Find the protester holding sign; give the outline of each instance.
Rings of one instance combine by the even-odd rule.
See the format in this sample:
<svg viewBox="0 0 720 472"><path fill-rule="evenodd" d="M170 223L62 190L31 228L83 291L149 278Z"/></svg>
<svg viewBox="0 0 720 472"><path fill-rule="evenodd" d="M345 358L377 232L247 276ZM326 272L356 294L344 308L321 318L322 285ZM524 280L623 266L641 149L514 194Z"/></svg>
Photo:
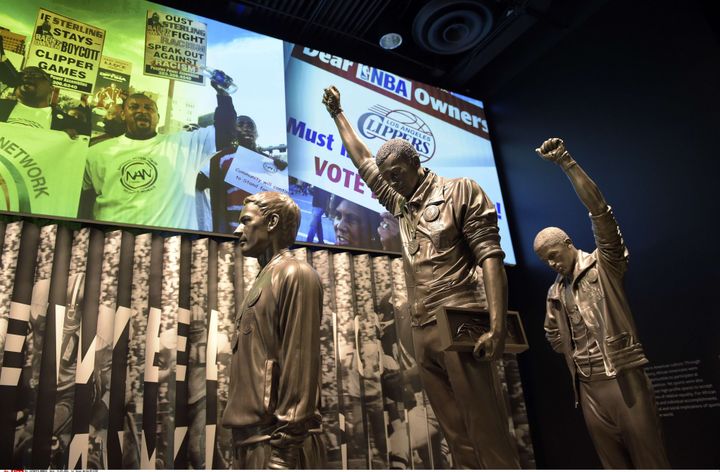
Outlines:
<svg viewBox="0 0 720 472"><path fill-rule="evenodd" d="M256 152L260 152L257 142L258 134L257 127L254 121L251 117L244 115L239 115L235 120L235 125L228 136L217 139L228 140L228 145L236 150L240 147ZM250 195L250 193L226 182L223 182L225 197L225 220L229 230L233 231L237 228L240 212L243 206L244 199ZM225 178L231 166L234 159L234 154L229 154L221 157L219 162L223 179ZM222 143L223 147L227 143Z"/></svg>
<svg viewBox="0 0 720 472"><path fill-rule="evenodd" d="M162 227L197 230L199 226L195 202L196 180L201 168L216 154L215 127L202 128L192 132L182 131L172 134L162 135L157 133L159 115L156 102L143 94L131 94L124 103L122 114L127 130L124 136L109 139L91 147L88 157L84 188L93 190L97 196L93 208L93 218L99 220ZM231 99L215 83L211 83L218 93L218 106L215 112L216 127L226 129L234 125L234 112Z"/></svg>
<svg viewBox="0 0 720 472"><path fill-rule="evenodd" d="M258 131L255 122L250 116L240 115L235 120L235 126L226 133L218 133L218 147L229 151L219 159L220 171L224 184L225 208L213 211L224 211L224 218L227 228L221 228L222 231L233 231L237 227L239 216L245 198L254 193L266 190L287 192L284 183L273 187L272 182L278 184L286 179L286 174L281 172L287 168L287 162L279 158L270 156L257 145ZM239 169L246 179L259 171L266 178L262 181L257 181L253 184L239 186L237 181L231 178ZM246 152L242 149L253 152Z"/></svg>

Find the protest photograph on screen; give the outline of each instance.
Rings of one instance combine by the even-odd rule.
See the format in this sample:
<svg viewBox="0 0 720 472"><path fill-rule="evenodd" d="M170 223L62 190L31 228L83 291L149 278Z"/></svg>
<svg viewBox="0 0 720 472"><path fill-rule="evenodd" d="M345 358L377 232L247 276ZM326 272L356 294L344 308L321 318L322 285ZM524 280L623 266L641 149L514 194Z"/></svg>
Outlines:
<svg viewBox="0 0 720 472"><path fill-rule="evenodd" d="M105 1L99 9L86 2L47 0L29 1L5 4L0 12L0 34L3 50L0 72L0 211L174 229L228 233L235 229L244 197L262 190L288 191L287 152L282 41L216 21L141 0Z"/></svg>
<svg viewBox="0 0 720 472"><path fill-rule="evenodd" d="M418 151L422 165L447 178L468 177L478 182L496 206L506 263L516 263L482 102L359 63L143 0L124 0L103 5L102 10L74 0L33 0L6 5L0 12L1 61L0 66L0 211L139 226L229 234L236 230L243 201L248 195L267 190L289 193L300 207L302 215L297 241L367 250L400 252L399 221L382 207L356 171L321 100L323 89L332 84L341 90L345 113L373 153L390 138L407 139Z"/></svg>
<svg viewBox="0 0 720 472"><path fill-rule="evenodd" d="M497 208L502 246L506 254L505 263L514 264L515 258L482 102L414 81L375 68L303 46L286 43L285 50L286 67L285 71L290 192L301 207L302 217L298 240L366 249L400 250L399 229L396 219L387 213L359 176L344 148L334 123L321 103L323 88L334 85L339 89L345 114L373 154L389 139L402 138L412 143L420 156L421 165L446 178L468 177L477 181Z"/></svg>

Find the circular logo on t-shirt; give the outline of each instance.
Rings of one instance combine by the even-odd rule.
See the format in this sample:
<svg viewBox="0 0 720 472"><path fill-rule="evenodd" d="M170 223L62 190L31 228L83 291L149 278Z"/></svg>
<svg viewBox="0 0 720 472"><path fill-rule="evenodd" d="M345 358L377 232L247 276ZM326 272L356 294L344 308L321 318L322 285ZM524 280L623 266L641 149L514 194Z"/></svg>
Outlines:
<svg viewBox="0 0 720 472"><path fill-rule="evenodd" d="M142 157L138 157L125 162L120 169L121 175L120 179L123 186L128 192L144 192L152 189L157 179L157 168L155 164L152 160Z"/></svg>

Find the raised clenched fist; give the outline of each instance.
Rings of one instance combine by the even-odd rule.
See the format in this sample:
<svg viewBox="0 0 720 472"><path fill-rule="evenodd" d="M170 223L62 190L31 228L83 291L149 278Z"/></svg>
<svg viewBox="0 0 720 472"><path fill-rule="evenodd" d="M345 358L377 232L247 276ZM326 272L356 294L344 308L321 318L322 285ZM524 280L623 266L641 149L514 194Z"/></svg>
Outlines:
<svg viewBox="0 0 720 472"><path fill-rule="evenodd" d="M539 156L548 161L559 164L565 159L569 159L570 156L565 147L563 140L559 138L550 138L543 142L543 143L539 148L535 149Z"/></svg>
<svg viewBox="0 0 720 472"><path fill-rule="evenodd" d="M340 104L340 93L338 89L334 86L330 86L326 88L325 87L322 101L330 115L334 118L342 111Z"/></svg>

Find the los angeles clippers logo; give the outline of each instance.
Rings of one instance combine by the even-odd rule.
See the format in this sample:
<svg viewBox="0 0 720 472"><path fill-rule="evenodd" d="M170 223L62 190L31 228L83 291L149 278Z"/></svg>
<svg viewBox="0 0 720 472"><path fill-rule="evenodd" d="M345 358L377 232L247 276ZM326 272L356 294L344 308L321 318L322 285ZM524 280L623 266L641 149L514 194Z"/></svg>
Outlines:
<svg viewBox="0 0 720 472"><path fill-rule="evenodd" d="M395 138L404 139L412 144L420 156L420 162L427 162L433 157L436 148L434 136L427 124L419 117L410 111L398 109L392 110L380 105L375 105L359 118L358 125L361 135L368 139L380 138L385 141Z"/></svg>

